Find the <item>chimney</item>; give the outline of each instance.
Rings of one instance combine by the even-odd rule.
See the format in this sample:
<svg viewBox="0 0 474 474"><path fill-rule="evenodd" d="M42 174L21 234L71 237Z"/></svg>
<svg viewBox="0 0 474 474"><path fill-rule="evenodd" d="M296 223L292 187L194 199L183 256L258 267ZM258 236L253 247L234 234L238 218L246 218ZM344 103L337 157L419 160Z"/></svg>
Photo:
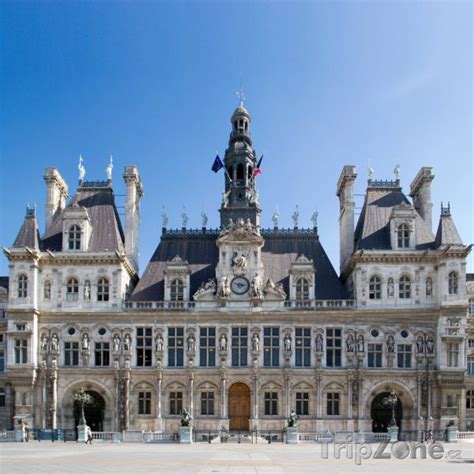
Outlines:
<svg viewBox="0 0 474 474"><path fill-rule="evenodd" d="M139 269L139 251L140 229L140 200L143 195L143 186L136 166L126 166L123 177L127 188L126 201L125 207L126 211L125 232L125 250L126 254L130 259L137 273Z"/></svg>
<svg viewBox="0 0 474 474"><path fill-rule="evenodd" d="M48 231L57 212L64 209L68 195L68 187L57 168L46 168L44 179L47 185L47 194L46 211L45 232Z"/></svg>
<svg viewBox="0 0 474 474"><path fill-rule="evenodd" d="M340 233L340 273L342 273L346 265L354 250L354 219L355 205L353 191L354 182L357 176L355 166L351 165L345 165L338 180L336 193L339 198L340 204L340 213L339 217Z"/></svg>
<svg viewBox="0 0 474 474"><path fill-rule="evenodd" d="M415 208L432 232L432 212L431 189L431 182L434 178L431 167L422 167L410 185L410 195L413 199L413 203Z"/></svg>

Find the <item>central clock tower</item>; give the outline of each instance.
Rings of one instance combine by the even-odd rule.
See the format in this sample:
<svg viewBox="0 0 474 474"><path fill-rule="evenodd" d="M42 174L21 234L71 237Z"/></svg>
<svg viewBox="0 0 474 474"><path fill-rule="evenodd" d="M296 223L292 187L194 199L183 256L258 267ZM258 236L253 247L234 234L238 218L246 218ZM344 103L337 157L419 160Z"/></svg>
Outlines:
<svg viewBox="0 0 474 474"><path fill-rule="evenodd" d="M217 286L217 296L222 299L243 300L253 299L260 301L263 297L264 270L261 258L261 252L264 242L258 227L251 222L249 218L245 221L241 218L235 222L231 219L227 226L221 232L217 240L217 245L219 249L219 262L216 269Z"/></svg>

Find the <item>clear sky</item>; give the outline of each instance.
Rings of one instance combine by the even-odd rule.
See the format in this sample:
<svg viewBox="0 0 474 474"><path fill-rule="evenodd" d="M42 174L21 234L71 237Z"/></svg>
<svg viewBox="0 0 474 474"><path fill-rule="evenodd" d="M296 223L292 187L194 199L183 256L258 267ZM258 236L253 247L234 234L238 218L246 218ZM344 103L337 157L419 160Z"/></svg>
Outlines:
<svg viewBox="0 0 474 474"><path fill-rule="evenodd" d="M399 162L404 192L421 166L433 166L433 223L437 226L440 202L450 201L455 222L465 243L473 242L473 7L471 1L288 1L169 1L66 1L5 1L0 2L1 68L0 138L1 142L0 198L0 246L11 246L21 225L27 204L37 204L41 231L44 227L45 185L42 178L45 166L59 167L73 194L76 188L78 155L84 156L88 179L104 179L109 154L114 156L114 187L119 205L124 203L123 166L137 164L143 179L141 268L142 272L159 241L162 205L166 206L170 227L181 227L181 214L185 205L190 227L200 227L202 209L209 215L209 226L217 226L224 177L209 170L217 150L222 157L230 134L230 117L237 104L236 92L242 76L255 150L265 156L258 182L263 211L262 226L271 226L271 214L278 205L281 214L280 226L290 227L295 205L299 205L300 227L309 227L311 214L317 206L321 240L334 265L338 269L338 200L334 192L343 164L356 164L358 174L356 193L364 193L369 163L375 170L375 179L392 179L394 166ZM7 274L7 260L1 256L0 274ZM474 258L470 257L467 271L474 271Z"/></svg>

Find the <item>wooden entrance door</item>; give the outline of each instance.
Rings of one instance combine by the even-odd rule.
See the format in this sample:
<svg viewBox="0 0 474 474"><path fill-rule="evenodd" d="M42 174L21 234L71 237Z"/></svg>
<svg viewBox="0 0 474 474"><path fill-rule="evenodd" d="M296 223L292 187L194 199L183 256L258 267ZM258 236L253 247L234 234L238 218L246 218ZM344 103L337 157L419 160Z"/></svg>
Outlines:
<svg viewBox="0 0 474 474"><path fill-rule="evenodd" d="M249 430L250 406L250 390L248 386L240 382L232 385L229 390L229 424L230 430L241 430L245 431Z"/></svg>

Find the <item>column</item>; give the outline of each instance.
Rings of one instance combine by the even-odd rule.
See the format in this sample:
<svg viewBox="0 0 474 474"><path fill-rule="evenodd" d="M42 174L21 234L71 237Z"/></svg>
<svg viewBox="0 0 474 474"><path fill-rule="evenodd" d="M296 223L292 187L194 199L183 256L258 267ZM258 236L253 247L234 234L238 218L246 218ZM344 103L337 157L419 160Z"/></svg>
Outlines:
<svg viewBox="0 0 474 474"><path fill-rule="evenodd" d="M130 419L129 412L129 405L130 401L129 399L130 377L130 373L128 370L125 374L124 381L124 395L123 393L124 401L124 426L125 430L129 430L129 423Z"/></svg>
<svg viewBox="0 0 474 474"><path fill-rule="evenodd" d="M258 376L257 372L255 372L253 377L254 379L254 418L256 421L259 417L259 407L258 403L259 397Z"/></svg>
<svg viewBox="0 0 474 474"><path fill-rule="evenodd" d="M192 373L190 374L189 385L189 412L194 419L194 374Z"/></svg>
<svg viewBox="0 0 474 474"><path fill-rule="evenodd" d="M51 418L51 425L52 429L57 429L57 368L52 368L51 371L51 398L50 402Z"/></svg>
<svg viewBox="0 0 474 474"><path fill-rule="evenodd" d="M228 397L227 390L227 386L225 374L221 374L221 418L223 419L227 418L227 395Z"/></svg>
<svg viewBox="0 0 474 474"><path fill-rule="evenodd" d="M162 417L162 373L160 372L157 379L157 416L160 420Z"/></svg>

